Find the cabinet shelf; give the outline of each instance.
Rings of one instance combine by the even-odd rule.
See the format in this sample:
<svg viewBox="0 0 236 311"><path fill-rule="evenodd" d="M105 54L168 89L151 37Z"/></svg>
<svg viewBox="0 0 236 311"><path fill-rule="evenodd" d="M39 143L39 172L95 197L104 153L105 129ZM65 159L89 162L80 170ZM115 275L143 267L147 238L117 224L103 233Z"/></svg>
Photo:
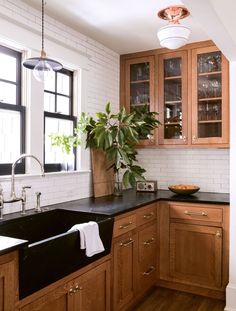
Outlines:
<svg viewBox="0 0 236 311"><path fill-rule="evenodd" d="M144 80L130 81L130 84L134 84L145 83L149 83L150 82L149 78L148 80L146 79Z"/></svg>
<svg viewBox="0 0 236 311"><path fill-rule="evenodd" d="M198 121L199 124L206 124L209 123L207 124L212 123L222 123L222 120L205 120L203 121Z"/></svg>
<svg viewBox="0 0 236 311"><path fill-rule="evenodd" d="M180 76L176 76L164 77L164 80L170 80L181 79L182 78L181 74Z"/></svg>
<svg viewBox="0 0 236 311"><path fill-rule="evenodd" d="M198 102L213 101L215 101L218 100L216 101L222 100L222 97L211 97L207 98L200 98L199 97Z"/></svg>
<svg viewBox="0 0 236 311"><path fill-rule="evenodd" d="M165 104L168 105L173 105L177 104L182 103L182 100L175 100L171 101L165 101Z"/></svg>
<svg viewBox="0 0 236 311"><path fill-rule="evenodd" d="M210 72L198 73L198 76L206 76L219 75L223 72L221 71L214 71Z"/></svg>
<svg viewBox="0 0 236 311"><path fill-rule="evenodd" d="M168 125L172 126L177 125L182 126L181 122L182 123L183 122L179 121L177 122L165 122L164 125L166 126L170 126Z"/></svg>

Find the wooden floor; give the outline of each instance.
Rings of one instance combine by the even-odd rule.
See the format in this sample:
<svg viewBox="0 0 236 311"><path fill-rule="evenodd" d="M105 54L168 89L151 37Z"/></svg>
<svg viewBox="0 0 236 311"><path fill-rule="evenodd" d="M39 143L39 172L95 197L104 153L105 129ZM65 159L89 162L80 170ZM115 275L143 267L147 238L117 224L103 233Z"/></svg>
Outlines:
<svg viewBox="0 0 236 311"><path fill-rule="evenodd" d="M132 310L139 311L224 311L225 302L224 301L212 299L187 293L179 292L178 291L161 288L157 288L139 304Z"/></svg>

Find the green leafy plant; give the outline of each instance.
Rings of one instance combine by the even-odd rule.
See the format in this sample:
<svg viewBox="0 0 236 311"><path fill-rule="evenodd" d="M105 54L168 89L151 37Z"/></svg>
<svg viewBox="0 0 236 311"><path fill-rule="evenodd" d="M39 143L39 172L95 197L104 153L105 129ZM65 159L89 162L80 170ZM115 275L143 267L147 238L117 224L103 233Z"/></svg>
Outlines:
<svg viewBox="0 0 236 311"><path fill-rule="evenodd" d="M110 103L107 103L104 112L98 112L95 117L97 118L89 117L88 114L82 113L76 128L74 136L58 135L51 135L52 145L62 147L63 151L69 153L72 147L80 145L81 143L80 135L85 132L86 136L86 147L99 149L105 152L107 158L111 163L114 173L119 173L122 169L123 175L122 181L125 186L135 186L136 180L145 180L144 176L145 170L137 164L137 152L134 146L138 144L140 138L148 138L152 135L152 131L161 123L157 119L158 112L150 112L146 106L139 110L135 110L131 113L127 113L125 108L121 108L120 111L115 114L112 113Z"/></svg>

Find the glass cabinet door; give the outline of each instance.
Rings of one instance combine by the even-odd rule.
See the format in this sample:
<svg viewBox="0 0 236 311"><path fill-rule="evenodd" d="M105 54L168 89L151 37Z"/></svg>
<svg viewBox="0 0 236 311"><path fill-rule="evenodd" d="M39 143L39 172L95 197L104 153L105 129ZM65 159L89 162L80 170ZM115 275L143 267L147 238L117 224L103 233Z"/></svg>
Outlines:
<svg viewBox="0 0 236 311"><path fill-rule="evenodd" d="M170 53L160 56L160 63L159 67L160 77L160 101L159 99L160 107L159 107L162 126L160 128L159 144L187 144L187 98L186 88L187 86L187 56L186 52L177 52L175 53Z"/></svg>
<svg viewBox="0 0 236 311"><path fill-rule="evenodd" d="M228 113L228 106L227 90L226 92L228 78L226 72L227 71L225 58L220 51L216 50L216 48L206 48L202 49L194 50L193 55L193 83L192 87L193 91L193 113L192 117L193 123L193 130L192 143L198 144L201 143L227 143L227 133L226 129L228 125L227 117Z"/></svg>
<svg viewBox="0 0 236 311"><path fill-rule="evenodd" d="M141 109L145 106L147 106L149 111L155 111L154 104L154 56L149 56L151 57L146 57L133 59L126 62L126 109L131 112L135 110ZM151 139L142 139L140 143L142 145L151 145L155 143L154 137Z"/></svg>

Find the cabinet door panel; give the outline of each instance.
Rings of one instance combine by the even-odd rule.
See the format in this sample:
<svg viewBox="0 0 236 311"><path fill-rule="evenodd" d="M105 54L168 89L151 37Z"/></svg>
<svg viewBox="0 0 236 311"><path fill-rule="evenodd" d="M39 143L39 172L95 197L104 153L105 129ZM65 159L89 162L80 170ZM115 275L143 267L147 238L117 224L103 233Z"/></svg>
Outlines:
<svg viewBox="0 0 236 311"><path fill-rule="evenodd" d="M118 310L122 308L126 304L130 302L134 298L135 290L136 263L137 245L136 235L130 233L122 236L118 241L114 243L113 250L113 265L114 269L113 284L113 298L114 310Z"/></svg>
<svg viewBox="0 0 236 311"><path fill-rule="evenodd" d="M228 116L229 111L228 102L229 102L228 95L228 64L226 59L220 51L215 47L194 49L192 52L192 144L212 144L223 143L227 144L229 139Z"/></svg>
<svg viewBox="0 0 236 311"><path fill-rule="evenodd" d="M180 281L198 285L204 285L210 287L216 288L221 286L221 273L222 251L222 228L195 225L191 225L175 223L170 223L170 270L171 276Z"/></svg>
<svg viewBox="0 0 236 311"><path fill-rule="evenodd" d="M187 119L187 54L186 50L181 52L176 52L160 55L159 60L159 108L161 125L159 128L159 144L171 145L180 144L184 145L187 144L187 130L188 128Z"/></svg>

